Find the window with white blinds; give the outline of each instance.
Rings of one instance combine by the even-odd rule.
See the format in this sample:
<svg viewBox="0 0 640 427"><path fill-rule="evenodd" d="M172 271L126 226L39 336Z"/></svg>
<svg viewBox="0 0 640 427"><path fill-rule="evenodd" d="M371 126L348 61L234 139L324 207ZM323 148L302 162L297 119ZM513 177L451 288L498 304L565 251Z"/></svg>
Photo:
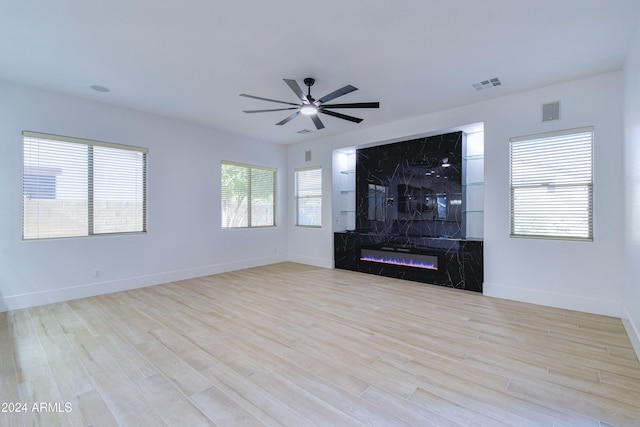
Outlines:
<svg viewBox="0 0 640 427"><path fill-rule="evenodd" d="M87 236L103 234L146 232L146 163L147 149L76 138L23 131L23 239L36 239Z"/></svg>
<svg viewBox="0 0 640 427"><path fill-rule="evenodd" d="M318 167L311 168L299 169L295 171L295 189L296 211L296 225L300 226L321 227L322 207L322 169Z"/></svg>
<svg viewBox="0 0 640 427"><path fill-rule="evenodd" d="M222 161L221 169L221 207L222 229L275 226L275 200L276 170L270 168L246 165Z"/></svg>
<svg viewBox="0 0 640 427"><path fill-rule="evenodd" d="M584 128L510 139L511 221L511 235L515 237L532 237L585 240L593 240L593 186L592 182L593 166L593 126Z"/></svg>

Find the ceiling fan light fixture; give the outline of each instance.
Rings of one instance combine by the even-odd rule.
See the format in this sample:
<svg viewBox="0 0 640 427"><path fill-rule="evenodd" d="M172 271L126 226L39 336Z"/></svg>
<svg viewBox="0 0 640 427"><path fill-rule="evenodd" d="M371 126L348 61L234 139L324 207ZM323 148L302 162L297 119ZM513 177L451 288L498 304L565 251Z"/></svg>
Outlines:
<svg viewBox="0 0 640 427"><path fill-rule="evenodd" d="M318 112L318 108L314 105L305 105L300 108L300 113L306 115L313 115L317 113Z"/></svg>

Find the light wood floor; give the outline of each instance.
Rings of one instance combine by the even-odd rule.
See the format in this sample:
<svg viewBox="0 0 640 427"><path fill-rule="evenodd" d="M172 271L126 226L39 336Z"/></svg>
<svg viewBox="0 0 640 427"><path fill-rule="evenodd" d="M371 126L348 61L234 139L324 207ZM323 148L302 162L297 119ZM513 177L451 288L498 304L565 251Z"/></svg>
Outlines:
<svg viewBox="0 0 640 427"><path fill-rule="evenodd" d="M433 426L579 426L640 425L640 366L619 319L496 299L473 293L356 273L285 263L1 314L0 318L0 403L19 402L27 405L27 413L0 413L0 426L43 425L110 426L209 425L232 426L270 425L303 426L408 425ZM47 411L33 411L33 403L51 403Z"/></svg>

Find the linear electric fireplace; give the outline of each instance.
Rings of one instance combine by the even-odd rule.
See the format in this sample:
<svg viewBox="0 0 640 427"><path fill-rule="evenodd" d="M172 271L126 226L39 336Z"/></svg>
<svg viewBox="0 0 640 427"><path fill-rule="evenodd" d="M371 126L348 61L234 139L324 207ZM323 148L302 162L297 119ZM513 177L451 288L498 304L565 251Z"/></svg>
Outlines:
<svg viewBox="0 0 640 427"><path fill-rule="evenodd" d="M436 256L419 254L408 252L395 250L395 251L368 249L363 248L361 251L360 261L374 262L382 264L388 264L398 266L411 267L432 270L438 270L438 257Z"/></svg>
<svg viewBox="0 0 640 427"><path fill-rule="evenodd" d="M360 272L397 278L473 291L482 292L483 270L482 241L476 241L460 239L443 239L424 237L408 237L352 232L334 233L335 267Z"/></svg>

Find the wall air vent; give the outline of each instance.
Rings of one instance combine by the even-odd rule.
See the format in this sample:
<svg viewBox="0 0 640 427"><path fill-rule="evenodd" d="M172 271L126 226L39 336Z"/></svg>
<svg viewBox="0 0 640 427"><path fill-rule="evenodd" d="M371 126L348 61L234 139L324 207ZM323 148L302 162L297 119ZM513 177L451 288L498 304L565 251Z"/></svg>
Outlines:
<svg viewBox="0 0 640 427"><path fill-rule="evenodd" d="M495 78L488 79L477 83L472 84L473 88L477 91L479 91L490 88L498 86L499 86L503 85L497 77Z"/></svg>
<svg viewBox="0 0 640 427"><path fill-rule="evenodd" d="M545 104L542 107L542 122L547 121L558 120L560 115L560 108L559 101L551 103Z"/></svg>

